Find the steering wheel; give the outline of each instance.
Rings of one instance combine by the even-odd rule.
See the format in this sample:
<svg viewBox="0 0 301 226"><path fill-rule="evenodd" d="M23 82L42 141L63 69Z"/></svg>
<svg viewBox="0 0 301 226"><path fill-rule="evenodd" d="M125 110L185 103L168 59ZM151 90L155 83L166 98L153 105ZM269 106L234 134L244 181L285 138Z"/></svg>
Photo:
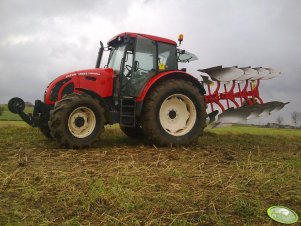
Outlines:
<svg viewBox="0 0 301 226"><path fill-rule="evenodd" d="M128 65L125 66L128 71L126 75L125 76L125 77L129 77L127 78L131 77L132 66Z"/></svg>

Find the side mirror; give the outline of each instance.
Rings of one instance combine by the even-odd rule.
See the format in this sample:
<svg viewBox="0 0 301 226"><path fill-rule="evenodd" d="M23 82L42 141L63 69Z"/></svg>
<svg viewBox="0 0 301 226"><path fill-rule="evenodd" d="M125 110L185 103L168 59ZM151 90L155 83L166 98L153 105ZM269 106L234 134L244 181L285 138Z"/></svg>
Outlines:
<svg viewBox="0 0 301 226"><path fill-rule="evenodd" d="M139 68L139 61L136 60L134 63L134 72L136 72Z"/></svg>

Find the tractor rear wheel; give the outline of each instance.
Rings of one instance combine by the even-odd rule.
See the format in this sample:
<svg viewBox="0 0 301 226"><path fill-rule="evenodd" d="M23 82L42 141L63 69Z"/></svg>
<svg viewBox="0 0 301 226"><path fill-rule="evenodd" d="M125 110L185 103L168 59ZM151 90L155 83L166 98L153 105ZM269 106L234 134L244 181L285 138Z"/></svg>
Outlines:
<svg viewBox="0 0 301 226"><path fill-rule="evenodd" d="M136 127L128 127L120 126L120 128L124 134L133 139L137 139L145 137L144 136L143 130L141 126L137 125Z"/></svg>
<svg viewBox="0 0 301 226"><path fill-rule="evenodd" d="M158 85L150 92L145 101L143 112L143 116L142 125L144 132L150 141L158 145L164 146L173 145L187 145L197 141L200 135L202 135L206 120L206 109L203 95L200 92L198 88L191 83L187 81L174 79L170 79Z"/></svg>
<svg viewBox="0 0 301 226"><path fill-rule="evenodd" d="M89 147L99 136L104 129L105 116L104 115L104 109L97 100L86 94L73 93L68 95L56 103L54 109L50 113L49 125L52 135L56 140L60 144L67 148L82 148Z"/></svg>

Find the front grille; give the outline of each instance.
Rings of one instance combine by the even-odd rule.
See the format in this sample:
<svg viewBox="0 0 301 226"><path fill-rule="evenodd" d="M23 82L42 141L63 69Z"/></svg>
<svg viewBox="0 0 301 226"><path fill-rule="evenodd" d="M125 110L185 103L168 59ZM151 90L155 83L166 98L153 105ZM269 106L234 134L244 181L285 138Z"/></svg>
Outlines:
<svg viewBox="0 0 301 226"><path fill-rule="evenodd" d="M58 100L58 94L61 87L66 83L71 80L71 78L67 78L67 79L62 80L57 83L53 88L51 91L50 96L50 100L54 102ZM68 86L67 84L66 88Z"/></svg>

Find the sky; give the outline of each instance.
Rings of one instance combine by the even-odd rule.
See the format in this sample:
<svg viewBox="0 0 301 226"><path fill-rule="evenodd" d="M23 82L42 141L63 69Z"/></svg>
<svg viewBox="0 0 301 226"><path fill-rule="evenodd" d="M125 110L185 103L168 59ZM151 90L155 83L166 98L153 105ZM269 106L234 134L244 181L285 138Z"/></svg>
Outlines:
<svg viewBox="0 0 301 226"><path fill-rule="evenodd" d="M83 1L79 0L32 0L28 1L18 0L0 0L0 103L5 103L11 98L17 96L32 102L36 99L43 99L43 93L49 82L64 73L81 69L94 68L100 40L104 43L117 34L127 31L150 34L177 40L178 34L184 33L184 41L181 47L197 55L199 60L185 65L188 72L194 75L198 75L197 69L221 65L225 66L233 66L272 67L282 72L281 76L261 83L260 89L261 95L266 102L275 100L285 102L291 102L283 110L263 120L258 120L257 123L275 122L277 117L281 116L285 119L284 123L291 123L290 115L294 111L301 112L301 0L295 0L176 0L112 0L108 1L98 0Z"/></svg>

